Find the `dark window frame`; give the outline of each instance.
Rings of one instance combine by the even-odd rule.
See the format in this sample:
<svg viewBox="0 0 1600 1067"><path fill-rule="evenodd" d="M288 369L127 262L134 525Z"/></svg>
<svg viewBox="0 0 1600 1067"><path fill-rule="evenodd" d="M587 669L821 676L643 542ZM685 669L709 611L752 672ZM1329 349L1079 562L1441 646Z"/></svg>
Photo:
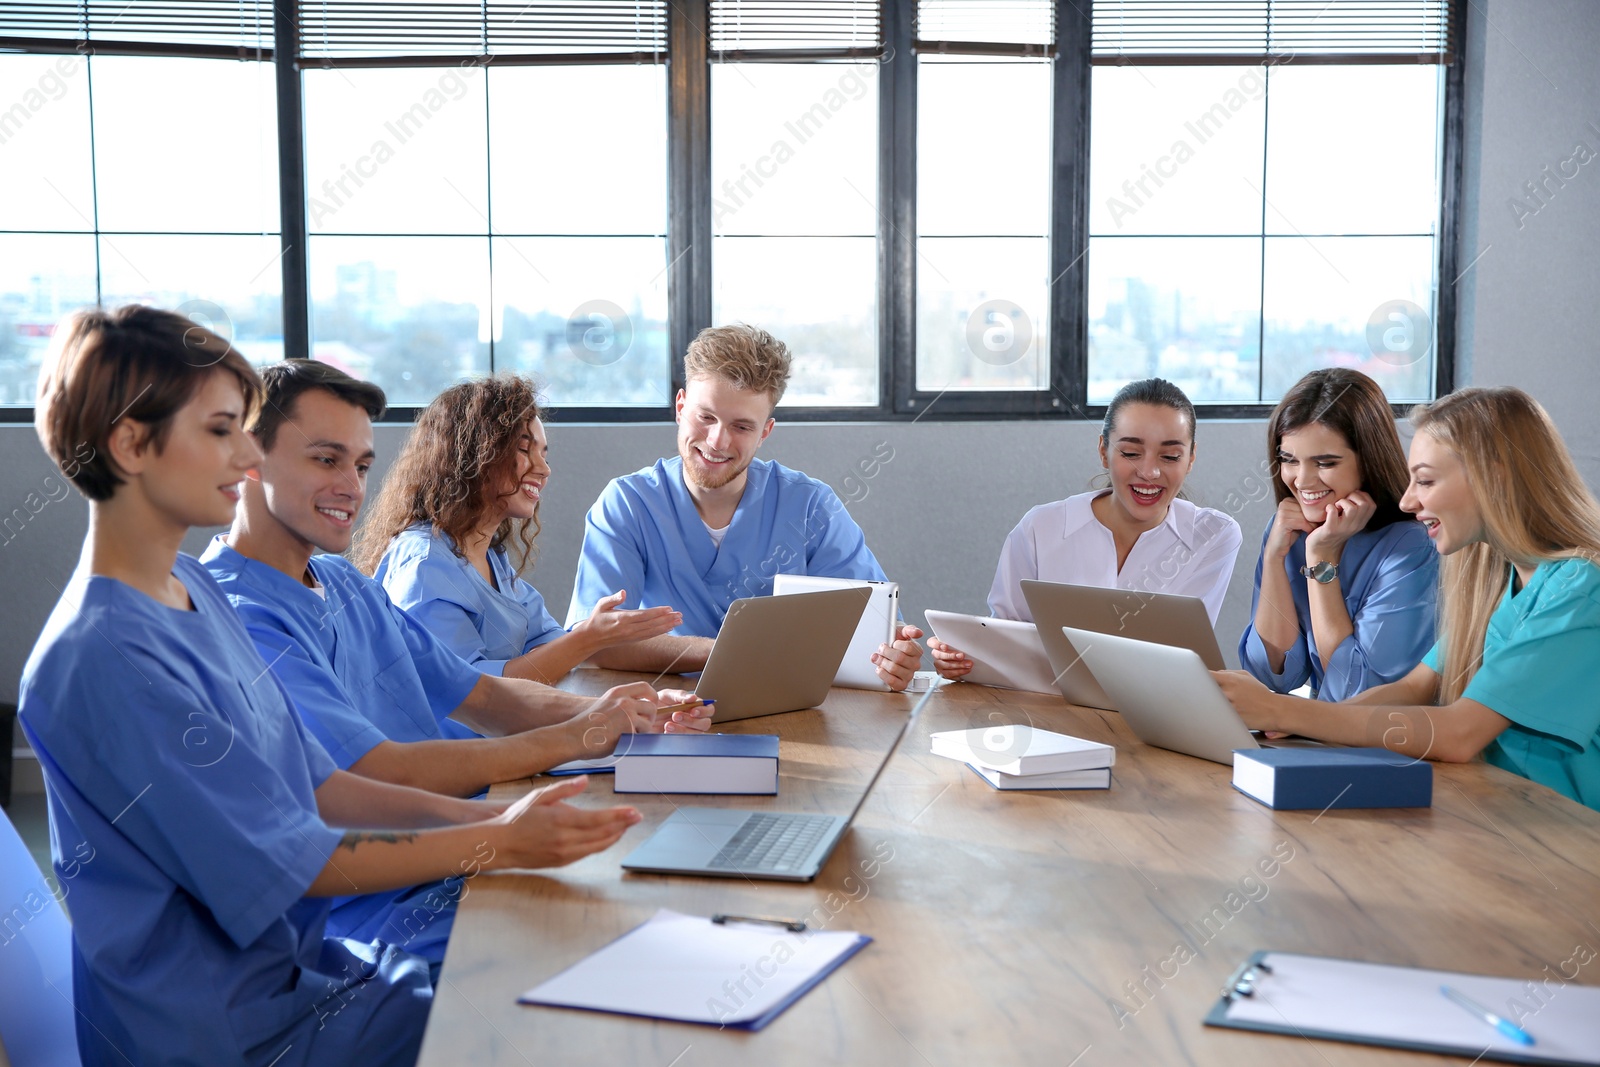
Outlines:
<svg viewBox="0 0 1600 1067"><path fill-rule="evenodd" d="M915 34L915 0L882 0L883 48L711 51L710 0L677 0L668 6L667 53L302 59L276 67L285 357L302 359L310 355L309 240L304 160L302 68L445 66L471 61L490 65L667 64L668 237L668 327L673 392L683 386L683 353L696 332L711 324L712 192L710 178L710 66L711 62L792 62L877 58L884 67L879 83L877 275L879 400L875 406L782 408L779 417L792 422L911 422L930 416L939 421L1014 419L1100 419L1105 406L1087 404L1087 282L1083 264L1088 242L1088 170L1091 67L1098 62L1221 63L1260 62L1260 57L1183 56L1092 58L1090 10L1072 0L1055 0L1055 41L1049 46L919 41ZM1049 218L1049 387L1043 390L936 392L916 389L915 301L917 53L1049 57L1053 62ZM1451 4L1442 132L1434 393L1442 396L1456 385L1456 322L1463 151L1463 68L1466 4ZM159 56L275 62L277 56L298 55L298 3L275 3L274 49L191 44L131 44L39 38L0 38L0 48L29 52ZM672 396L659 406L573 406L553 411L553 421L593 423L661 422L673 418ZM1204 419L1265 418L1271 403L1206 404L1199 412ZM1417 62L1416 58L1388 56L1298 57L1295 62ZM0 423L32 422L32 408L0 407ZM421 408L392 407L385 422L412 422Z"/></svg>

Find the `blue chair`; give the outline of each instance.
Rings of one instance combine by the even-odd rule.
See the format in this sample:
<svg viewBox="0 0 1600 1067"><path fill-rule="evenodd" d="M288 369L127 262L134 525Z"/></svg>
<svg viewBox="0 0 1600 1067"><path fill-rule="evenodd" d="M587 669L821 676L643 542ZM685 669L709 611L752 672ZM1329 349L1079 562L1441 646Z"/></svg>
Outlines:
<svg viewBox="0 0 1600 1067"><path fill-rule="evenodd" d="M34 860L7 816L0 812L0 1040L13 1067L77 1067L80 1063L76 1041L73 995L70 923Z"/></svg>

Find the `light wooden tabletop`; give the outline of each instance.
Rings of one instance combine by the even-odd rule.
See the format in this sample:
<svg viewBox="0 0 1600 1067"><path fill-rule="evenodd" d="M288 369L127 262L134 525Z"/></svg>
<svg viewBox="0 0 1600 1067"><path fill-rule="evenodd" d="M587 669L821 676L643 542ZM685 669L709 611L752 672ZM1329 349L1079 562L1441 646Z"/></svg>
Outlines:
<svg viewBox="0 0 1600 1067"><path fill-rule="evenodd" d="M1600 814L1486 764L1436 765L1432 809L1272 812L1230 788L1231 768L1138 744L1116 714L1069 706L1057 698L958 684L937 693L822 874L811 884L625 874L618 862L680 803L847 814L916 698L835 688L823 708L732 723L726 730L782 736L779 797L613 797L608 777L597 776L579 804L633 803L646 820L609 851L547 874L497 873L474 878L460 907L420 1060L423 1065L603 1064L678 1067L707 1064L1052 1064L1058 1067L1136 1064L1460 1064L1462 1060L1201 1026L1228 975L1255 949L1275 949L1523 978L1558 989L1562 970L1588 986L1600 978ZM875 941L757 1034L517 1004L517 995L643 922L662 907L693 914L730 913L824 917L826 929L863 931ZM1017 721L1116 745L1118 757L1109 791L995 792L961 764L929 754L929 732ZM566 687L588 691L632 677L581 670ZM496 796L520 794L525 784L497 787Z"/></svg>

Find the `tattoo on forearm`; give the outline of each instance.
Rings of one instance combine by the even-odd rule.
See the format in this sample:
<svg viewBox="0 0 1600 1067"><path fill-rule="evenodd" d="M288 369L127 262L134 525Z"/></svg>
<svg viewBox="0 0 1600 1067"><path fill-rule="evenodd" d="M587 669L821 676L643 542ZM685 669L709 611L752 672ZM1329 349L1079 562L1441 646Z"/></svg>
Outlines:
<svg viewBox="0 0 1600 1067"><path fill-rule="evenodd" d="M409 842L416 839L418 833L412 832L380 831L348 831L343 836L340 842L340 847L354 851L359 843L371 841L376 842L399 843Z"/></svg>

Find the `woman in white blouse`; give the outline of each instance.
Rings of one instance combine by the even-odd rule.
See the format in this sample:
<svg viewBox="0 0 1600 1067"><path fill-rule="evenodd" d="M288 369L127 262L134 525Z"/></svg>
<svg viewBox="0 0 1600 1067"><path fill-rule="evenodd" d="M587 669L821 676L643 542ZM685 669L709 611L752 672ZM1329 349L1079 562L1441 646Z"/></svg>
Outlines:
<svg viewBox="0 0 1600 1067"><path fill-rule="evenodd" d="M993 617L1033 621L1019 583L1024 579L1194 596L1202 599L1215 625L1242 540L1239 524L1221 511L1199 507L1178 495L1195 459L1193 404L1175 384L1153 377L1123 386L1108 405L1098 446L1100 462L1107 470L1111 486L1032 508L1006 538L988 600ZM946 678L960 678L969 672L973 663L964 653L933 637L928 642L937 669Z"/></svg>

